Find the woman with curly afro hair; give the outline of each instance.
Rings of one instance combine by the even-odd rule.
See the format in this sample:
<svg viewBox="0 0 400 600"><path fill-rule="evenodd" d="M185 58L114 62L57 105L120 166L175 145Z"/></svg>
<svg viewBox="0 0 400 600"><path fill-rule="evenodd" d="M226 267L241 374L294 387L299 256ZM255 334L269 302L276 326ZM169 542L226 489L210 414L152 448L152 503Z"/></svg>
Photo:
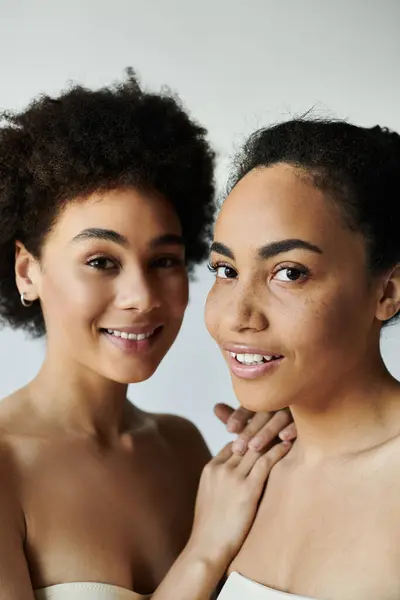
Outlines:
<svg viewBox="0 0 400 600"><path fill-rule="evenodd" d="M9 600L57 599L68 600L134 600L155 591L153 600L204 600L210 597L250 527L265 480L273 464L286 453L290 443L278 444L265 454L253 451L234 455L229 445L203 469L211 457L202 436L190 422L171 415L154 415L139 410L126 399L127 385L150 378L178 335L188 300L188 271L206 257L214 203L213 154L206 140L206 131L191 120L173 96L144 92L130 72L121 85L92 91L76 85L57 98L40 97L21 113L3 113L0 128L0 318L2 323L46 338L46 357L35 380L0 402L0 597ZM285 413L276 414L274 434L289 421ZM252 433L269 419L268 413L253 423ZM202 470L203 475L195 511L195 499ZM239 419L251 413L233 413Z"/></svg>

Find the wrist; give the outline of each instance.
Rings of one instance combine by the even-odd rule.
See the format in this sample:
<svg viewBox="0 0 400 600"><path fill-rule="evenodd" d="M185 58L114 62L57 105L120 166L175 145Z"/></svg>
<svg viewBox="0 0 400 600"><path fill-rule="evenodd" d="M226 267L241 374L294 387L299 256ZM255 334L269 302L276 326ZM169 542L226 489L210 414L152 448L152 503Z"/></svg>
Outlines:
<svg viewBox="0 0 400 600"><path fill-rule="evenodd" d="M216 545L212 549L211 547L205 548L194 539L192 537L188 543L183 552L184 559L188 564L192 564L194 569L198 568L210 577L214 577L218 580L223 576L228 567L231 560L231 556L228 550L225 551Z"/></svg>
<svg viewBox="0 0 400 600"><path fill-rule="evenodd" d="M151 598L157 600L170 600L171 597L175 600L203 600L210 599L216 589L224 574L226 565L222 563L218 563L214 562L212 557L199 551L199 547L188 544L178 558L164 580Z"/></svg>

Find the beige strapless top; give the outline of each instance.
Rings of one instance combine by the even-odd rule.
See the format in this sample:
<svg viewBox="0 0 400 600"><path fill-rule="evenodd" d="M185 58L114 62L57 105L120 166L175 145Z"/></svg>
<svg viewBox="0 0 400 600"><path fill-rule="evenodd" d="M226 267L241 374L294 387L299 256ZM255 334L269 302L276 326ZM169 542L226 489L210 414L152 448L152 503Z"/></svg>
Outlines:
<svg viewBox="0 0 400 600"><path fill-rule="evenodd" d="M151 595L141 595L127 589L107 584L83 582L60 584L36 590L35 591L35 600L150 600ZM290 594L272 589L257 583L242 576L238 572L231 573L217 600L316 600L309 598Z"/></svg>
<svg viewBox="0 0 400 600"><path fill-rule="evenodd" d="M255 582L242 576L236 572L231 573L220 594L217 600L313 600L313 599L278 591Z"/></svg>
<svg viewBox="0 0 400 600"><path fill-rule="evenodd" d="M127 589L112 585L99 583L81 582L71 583L59 584L35 590L35 599L38 600L149 600L151 596L147 595L141 595Z"/></svg>

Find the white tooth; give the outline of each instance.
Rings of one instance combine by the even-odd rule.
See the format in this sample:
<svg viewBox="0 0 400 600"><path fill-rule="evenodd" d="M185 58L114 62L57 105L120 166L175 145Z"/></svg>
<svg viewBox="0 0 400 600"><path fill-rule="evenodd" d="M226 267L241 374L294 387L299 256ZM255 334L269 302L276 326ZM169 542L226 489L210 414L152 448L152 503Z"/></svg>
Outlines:
<svg viewBox="0 0 400 600"><path fill-rule="evenodd" d="M128 339L131 340L135 340L137 339L137 335L132 333L129 333L128 335Z"/></svg>
<svg viewBox="0 0 400 600"><path fill-rule="evenodd" d="M145 339L146 339L146 334L138 334L137 336L137 340L139 341Z"/></svg>
<svg viewBox="0 0 400 600"><path fill-rule="evenodd" d="M130 338L129 337L129 334L125 332L121 332L120 334L121 338L126 339Z"/></svg>
<svg viewBox="0 0 400 600"><path fill-rule="evenodd" d="M243 354L238 354L230 353L232 357L236 358L237 361L243 364L248 365L254 365L261 364L263 361L265 357L259 354L249 354L251 353Z"/></svg>
<svg viewBox="0 0 400 600"><path fill-rule="evenodd" d="M269 356L265 355L263 357L267 362L273 359L273 356Z"/></svg>
<svg viewBox="0 0 400 600"><path fill-rule="evenodd" d="M121 333L122 332L115 330L113 331L113 335L117 337L121 337Z"/></svg>

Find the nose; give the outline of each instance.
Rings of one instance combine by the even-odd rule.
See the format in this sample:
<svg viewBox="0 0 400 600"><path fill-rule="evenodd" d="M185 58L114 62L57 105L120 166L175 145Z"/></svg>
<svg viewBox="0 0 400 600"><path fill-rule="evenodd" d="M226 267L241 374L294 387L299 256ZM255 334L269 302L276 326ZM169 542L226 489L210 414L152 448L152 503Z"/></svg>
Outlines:
<svg viewBox="0 0 400 600"><path fill-rule="evenodd" d="M230 299L229 304L224 311L224 317L225 323L232 332L242 333L250 331L257 332L265 330L269 324L264 305L260 301L259 295L255 289L246 286L240 287L238 285Z"/></svg>
<svg viewBox="0 0 400 600"><path fill-rule="evenodd" d="M138 271L133 274L131 272L126 274L124 278L119 283L116 298L116 307L122 310L134 310L143 313L148 313L160 307L162 303L160 296L160 291L157 285L157 281L151 278L152 277L143 271Z"/></svg>

